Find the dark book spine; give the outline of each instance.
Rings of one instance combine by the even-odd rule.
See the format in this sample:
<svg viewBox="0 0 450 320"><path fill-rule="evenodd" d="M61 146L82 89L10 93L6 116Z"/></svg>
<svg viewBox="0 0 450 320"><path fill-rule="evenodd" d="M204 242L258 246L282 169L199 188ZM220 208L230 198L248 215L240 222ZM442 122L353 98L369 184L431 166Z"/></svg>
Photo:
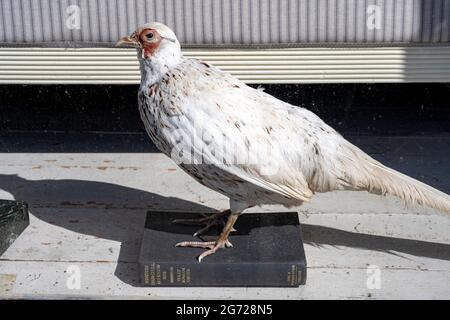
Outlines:
<svg viewBox="0 0 450 320"><path fill-rule="evenodd" d="M294 263L263 263L259 264L243 263L216 263L212 264L206 263L166 263L151 262L140 265L141 282L145 286L165 287L170 286L178 287L201 286L253 286L260 287L264 286L283 287L297 287L306 283L306 265L300 262Z"/></svg>

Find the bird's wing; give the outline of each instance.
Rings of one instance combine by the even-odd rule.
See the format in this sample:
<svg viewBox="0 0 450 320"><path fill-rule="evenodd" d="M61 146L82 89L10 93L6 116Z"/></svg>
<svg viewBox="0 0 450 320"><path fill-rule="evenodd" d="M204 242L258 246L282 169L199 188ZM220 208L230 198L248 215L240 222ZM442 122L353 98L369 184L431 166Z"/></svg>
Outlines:
<svg viewBox="0 0 450 320"><path fill-rule="evenodd" d="M297 199L301 201L308 201L313 194L305 175L305 169L313 172L314 168L308 168L314 161L311 155L301 153L306 153L313 149L312 143L308 148L307 144L296 126L301 126L300 116L286 104L260 91L249 87L234 78L226 76L222 78L212 75L207 83L196 83L200 88L191 87L182 104L183 116L177 118L180 136L187 137L193 140L185 143L178 141L178 147L190 151L194 157L189 160L213 164L238 178L270 191L292 199Z"/></svg>

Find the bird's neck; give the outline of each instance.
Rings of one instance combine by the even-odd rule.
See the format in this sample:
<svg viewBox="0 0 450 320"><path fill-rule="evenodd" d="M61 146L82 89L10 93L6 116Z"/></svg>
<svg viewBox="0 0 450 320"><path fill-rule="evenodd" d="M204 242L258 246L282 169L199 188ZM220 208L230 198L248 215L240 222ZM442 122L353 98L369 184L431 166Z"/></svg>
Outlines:
<svg viewBox="0 0 450 320"><path fill-rule="evenodd" d="M178 65L182 61L183 57L181 53L177 54L167 55L160 55L157 53L149 59L139 59L141 74L141 89L145 89L152 85L161 81L165 74Z"/></svg>

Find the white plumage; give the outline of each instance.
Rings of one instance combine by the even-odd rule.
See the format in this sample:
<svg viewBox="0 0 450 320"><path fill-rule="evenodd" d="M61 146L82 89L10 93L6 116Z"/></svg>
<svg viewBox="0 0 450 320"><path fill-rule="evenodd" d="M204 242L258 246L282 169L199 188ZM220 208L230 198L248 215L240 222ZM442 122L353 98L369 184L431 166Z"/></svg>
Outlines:
<svg viewBox="0 0 450 320"><path fill-rule="evenodd" d="M392 194L410 203L417 203L435 208L446 213L450 213L450 197L444 193L398 172L384 166L350 143L310 111L281 101L260 90L254 89L227 73L199 60L183 58L176 35L168 27L159 23L151 23L140 28L130 37L121 38L120 43L126 43L137 47L142 77L139 92L139 109L146 129L152 140L161 151L179 163L184 170L204 185L230 198L230 212L199 220L207 225L205 229L218 223L223 216L228 216L228 220L217 242L186 242L178 245L208 248L199 259L215 252L220 248L231 245L227 238L236 219L245 209L257 205L274 203L289 206L299 205L310 200L314 193L341 190L367 191L378 194Z"/></svg>

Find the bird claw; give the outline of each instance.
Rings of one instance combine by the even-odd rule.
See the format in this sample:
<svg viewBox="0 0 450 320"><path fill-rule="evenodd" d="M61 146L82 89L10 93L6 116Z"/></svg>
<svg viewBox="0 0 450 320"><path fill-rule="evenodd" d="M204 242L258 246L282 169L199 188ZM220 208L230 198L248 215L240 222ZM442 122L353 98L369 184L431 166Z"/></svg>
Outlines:
<svg viewBox="0 0 450 320"><path fill-rule="evenodd" d="M223 217L230 214L230 210L226 210L218 213L212 214L210 214L200 213L200 218L186 219L176 219L172 220L172 223L180 224L199 225L203 225L208 223L209 222L218 220L222 220Z"/></svg>
<svg viewBox="0 0 450 320"><path fill-rule="evenodd" d="M186 247L199 248L208 249L200 255L197 258L200 263L205 257L213 254L217 252L219 249L233 247L232 243L227 239L226 240L222 240L206 242L198 242L194 241L190 242L181 242L176 244L175 246L178 247Z"/></svg>
<svg viewBox="0 0 450 320"><path fill-rule="evenodd" d="M214 214L210 215L204 214L200 214L202 218L190 219L176 219L171 222L174 223L188 225L203 225L205 226L198 230L192 235L195 237L202 235L214 226L225 225L224 217L231 212L227 210ZM236 231L234 228L232 231Z"/></svg>

